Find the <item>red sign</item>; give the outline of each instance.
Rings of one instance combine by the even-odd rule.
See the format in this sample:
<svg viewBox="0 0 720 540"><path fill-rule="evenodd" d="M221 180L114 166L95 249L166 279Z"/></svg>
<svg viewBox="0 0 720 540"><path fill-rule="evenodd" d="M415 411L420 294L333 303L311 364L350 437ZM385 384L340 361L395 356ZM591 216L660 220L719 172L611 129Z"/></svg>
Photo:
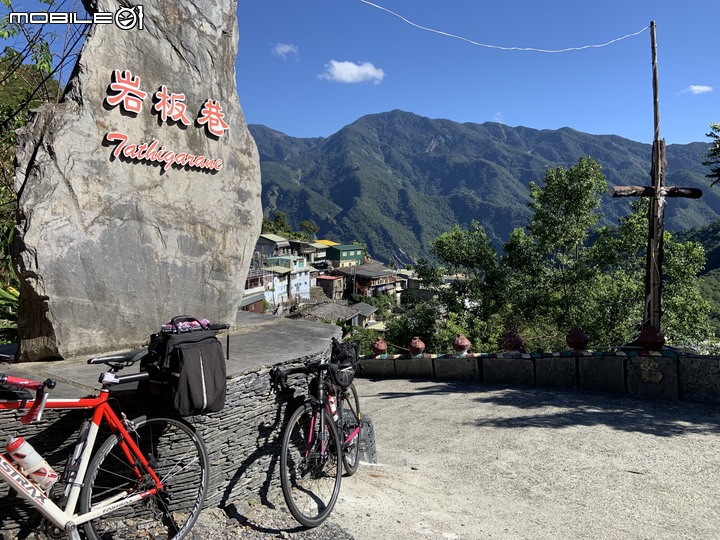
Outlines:
<svg viewBox="0 0 720 540"><path fill-rule="evenodd" d="M110 85L110 89L117 93L113 96L109 96L105 100L109 106L114 107L120 104L125 111L136 114L140 112L143 101L148 94L140 89L140 77L133 77L131 72L127 70L120 72L120 70L115 70L112 78L113 82Z"/></svg>
<svg viewBox="0 0 720 540"><path fill-rule="evenodd" d="M168 170L172 166L203 170L218 171L223 167L223 159L212 159L202 155L198 156L185 152L178 152L168 149L156 140L139 144L128 143L128 135L121 132L108 132L105 139L110 143L118 143L112 155L140 162L163 164L163 170ZM113 73L108 95L104 101L111 109L119 105L125 112L136 115L141 112L143 103L148 93L142 90L140 77L135 76L128 70L121 71L116 69ZM157 113L162 122L172 121L190 127L191 122L188 116L184 93L171 93L166 86L162 84L152 97L154 102L151 111ZM225 114L219 101L206 98L195 120L197 126L204 126L209 135L219 138L229 129L229 124L224 120Z"/></svg>
<svg viewBox="0 0 720 540"><path fill-rule="evenodd" d="M173 165L203 170L220 171L223 166L223 159L210 159L203 155L197 156L182 152L176 152L160 145L157 140L140 144L128 144L129 135L119 132L110 132L105 135L109 143L119 143L111 155L118 157L123 157L140 162L164 164L163 169L168 170Z"/></svg>
<svg viewBox="0 0 720 540"><path fill-rule="evenodd" d="M218 137L222 136L229 126L223 119L225 115L222 111L222 108L218 102L211 99L207 99L204 104L197 119L197 122L202 125L206 125L206 127L210 133Z"/></svg>
<svg viewBox="0 0 720 540"><path fill-rule="evenodd" d="M153 97L157 101L153 107L153 110L157 111L164 122L167 122L168 118L176 122L180 122L189 127L191 123L186 114L185 94L179 94L169 93L166 86L162 85L159 90L155 93Z"/></svg>

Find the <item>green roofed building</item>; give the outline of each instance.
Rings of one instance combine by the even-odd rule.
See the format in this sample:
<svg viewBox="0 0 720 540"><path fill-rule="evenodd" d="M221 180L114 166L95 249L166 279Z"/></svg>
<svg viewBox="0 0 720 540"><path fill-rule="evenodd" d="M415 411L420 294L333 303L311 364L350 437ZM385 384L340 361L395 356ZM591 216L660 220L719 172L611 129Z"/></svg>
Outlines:
<svg viewBox="0 0 720 540"><path fill-rule="evenodd" d="M326 254L326 259L331 262L334 268L340 268L362 264L364 260L364 250L362 246L356 245L336 245L327 247Z"/></svg>

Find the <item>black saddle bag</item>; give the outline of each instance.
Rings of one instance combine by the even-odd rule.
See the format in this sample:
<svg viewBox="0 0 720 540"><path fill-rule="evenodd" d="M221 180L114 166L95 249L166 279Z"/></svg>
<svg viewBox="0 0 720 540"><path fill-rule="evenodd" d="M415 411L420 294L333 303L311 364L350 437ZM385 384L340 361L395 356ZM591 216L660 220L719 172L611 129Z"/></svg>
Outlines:
<svg viewBox="0 0 720 540"><path fill-rule="evenodd" d="M221 343L216 336L217 332L191 317L176 317L158 333L152 335L147 355L141 362L140 370L148 372L151 376L150 391L166 398L179 415L188 416L220 411L224 408L226 396L226 366ZM193 324L181 324L189 322Z"/></svg>

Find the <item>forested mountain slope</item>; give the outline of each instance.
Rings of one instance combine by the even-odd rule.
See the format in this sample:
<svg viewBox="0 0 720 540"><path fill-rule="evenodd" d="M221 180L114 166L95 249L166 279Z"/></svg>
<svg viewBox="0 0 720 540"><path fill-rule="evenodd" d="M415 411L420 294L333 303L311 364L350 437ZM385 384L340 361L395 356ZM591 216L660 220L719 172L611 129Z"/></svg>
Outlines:
<svg viewBox="0 0 720 540"><path fill-rule="evenodd" d="M424 117L397 110L365 116L326 138L294 138L260 125L249 126L258 146L261 159L264 209L270 216L275 208L284 212L295 229L302 220L313 220L320 228L318 236L348 242L356 240L365 244L373 257L405 263L427 254L431 241L457 223L467 226L473 220L479 220L496 246L502 246L513 228L527 224L530 181L542 184L547 168L574 166L580 157L589 156L600 163L609 185L648 185L652 146L611 135L589 135L566 127L559 130L538 130L495 123L473 124ZM677 230L705 226L720 217L720 188L709 188L708 168L701 165L709 144L668 145L666 184L701 188L706 193L701 200L671 199L666 210L666 229ZM627 200L607 198L603 208L608 225L629 209Z"/></svg>

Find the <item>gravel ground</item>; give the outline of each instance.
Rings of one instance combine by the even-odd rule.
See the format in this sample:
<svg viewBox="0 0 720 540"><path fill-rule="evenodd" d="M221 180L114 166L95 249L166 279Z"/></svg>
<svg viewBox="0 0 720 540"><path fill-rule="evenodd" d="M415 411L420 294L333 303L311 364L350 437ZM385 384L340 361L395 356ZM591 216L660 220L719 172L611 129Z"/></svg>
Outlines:
<svg viewBox="0 0 720 540"><path fill-rule="evenodd" d="M229 540L233 539L252 540L284 539L295 540L355 540L352 536L331 519L314 529L306 529L298 524L285 507L281 492L275 492L269 496L272 506L242 502L225 509L208 509L202 513L188 538L192 540Z"/></svg>

